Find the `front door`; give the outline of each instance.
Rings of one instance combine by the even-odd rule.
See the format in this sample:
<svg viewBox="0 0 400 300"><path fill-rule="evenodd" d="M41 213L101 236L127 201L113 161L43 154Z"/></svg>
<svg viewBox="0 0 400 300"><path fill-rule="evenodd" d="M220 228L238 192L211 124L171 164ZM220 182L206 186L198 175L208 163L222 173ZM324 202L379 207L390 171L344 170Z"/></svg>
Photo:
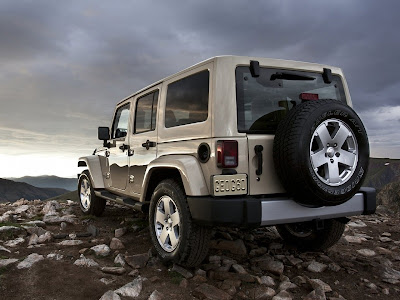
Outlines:
<svg viewBox="0 0 400 300"><path fill-rule="evenodd" d="M110 146L108 153L109 172L105 176L110 178L108 178L109 187L118 190L125 190L128 179L128 159L129 137L128 132L130 116L130 103L128 102L117 108L116 111L112 127Z"/></svg>
<svg viewBox="0 0 400 300"><path fill-rule="evenodd" d="M156 126L157 116L157 109L159 94L159 87L155 87L151 90L145 92L136 98L135 107L134 112L135 110L133 129L130 139L130 149L133 150L133 154L130 158L129 180L132 192L139 196L141 192L145 172L148 164L156 158L157 154L157 130Z"/></svg>

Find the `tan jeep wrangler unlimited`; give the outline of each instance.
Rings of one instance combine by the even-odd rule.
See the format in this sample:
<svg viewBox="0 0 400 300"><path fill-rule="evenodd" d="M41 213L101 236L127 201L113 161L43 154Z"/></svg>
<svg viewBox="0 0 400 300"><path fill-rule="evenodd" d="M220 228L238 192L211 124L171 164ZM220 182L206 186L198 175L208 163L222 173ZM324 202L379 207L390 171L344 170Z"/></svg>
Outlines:
<svg viewBox="0 0 400 300"><path fill-rule="evenodd" d="M99 216L103 212L107 199L149 213L149 228L154 247L163 261L172 261L185 266L194 266L201 263L207 253L211 226L220 224L241 227L276 226L283 239L304 249L321 250L331 246L341 238L348 216L373 213L375 209L375 189L360 188L367 171L369 156L369 143L363 124L353 109L347 84L340 68L310 63L251 57L223 56L209 59L155 83L131 95L117 104L111 127L99 127L98 137L105 142L93 155L79 158L78 166L86 168L79 176L78 191L83 213Z"/></svg>

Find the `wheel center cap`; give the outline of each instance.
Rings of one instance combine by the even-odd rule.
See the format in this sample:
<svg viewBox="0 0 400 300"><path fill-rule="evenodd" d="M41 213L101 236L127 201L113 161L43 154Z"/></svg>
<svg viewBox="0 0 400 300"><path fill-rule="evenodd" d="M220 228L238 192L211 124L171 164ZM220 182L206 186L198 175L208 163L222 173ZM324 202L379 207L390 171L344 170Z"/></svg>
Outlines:
<svg viewBox="0 0 400 300"><path fill-rule="evenodd" d="M331 158L334 156L335 152L334 148L333 147L329 147L326 152L327 156Z"/></svg>

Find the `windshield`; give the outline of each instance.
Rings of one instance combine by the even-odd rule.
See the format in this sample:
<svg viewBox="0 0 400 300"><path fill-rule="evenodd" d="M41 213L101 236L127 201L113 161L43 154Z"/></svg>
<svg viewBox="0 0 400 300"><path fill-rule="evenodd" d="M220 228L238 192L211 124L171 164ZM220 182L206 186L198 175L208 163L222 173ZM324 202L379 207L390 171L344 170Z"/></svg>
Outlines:
<svg viewBox="0 0 400 300"><path fill-rule="evenodd" d="M260 68L260 77L252 77L249 67L236 67L236 89L238 121L238 131L250 133L275 133L278 124L284 117L290 109L304 101L309 100L313 101L319 99L333 99L346 102L344 91L341 79L337 74L332 76L333 79L331 83L325 83L321 73L306 72L266 68Z"/></svg>

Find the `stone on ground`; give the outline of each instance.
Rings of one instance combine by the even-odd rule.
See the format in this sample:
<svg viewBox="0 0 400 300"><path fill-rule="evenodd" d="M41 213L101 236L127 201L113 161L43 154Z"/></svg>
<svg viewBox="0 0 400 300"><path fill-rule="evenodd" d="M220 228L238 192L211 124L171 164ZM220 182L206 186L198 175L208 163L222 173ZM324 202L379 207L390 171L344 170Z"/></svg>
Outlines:
<svg viewBox="0 0 400 300"><path fill-rule="evenodd" d="M119 295L113 291L111 290L108 291L104 294L103 295L99 300L119 300L121 299Z"/></svg>
<svg viewBox="0 0 400 300"><path fill-rule="evenodd" d="M111 251L111 250L108 245L104 244L99 244L101 245L97 245L90 248L97 256L101 256L104 257L109 255Z"/></svg>
<svg viewBox="0 0 400 300"><path fill-rule="evenodd" d="M136 269L145 267L149 259L148 253L143 253L145 254L140 254L129 256L125 256L125 262L133 268Z"/></svg>
<svg viewBox="0 0 400 300"><path fill-rule="evenodd" d="M77 259L74 263L74 265L86 267L97 267L100 265L92 259L88 258L87 258L82 254L81 254L79 259Z"/></svg>
<svg viewBox="0 0 400 300"><path fill-rule="evenodd" d="M137 278L131 282L128 283L115 291L115 293L116 293L122 296L128 297L132 297L134 298L139 296L141 292L142 288L142 285L143 281L141 277L139 277Z"/></svg>
<svg viewBox="0 0 400 300"><path fill-rule="evenodd" d="M43 256L36 253L31 253L33 254L28 255L28 257L26 258L21 262L17 265L18 270L19 269L23 269L32 267L32 265L44 259L44 257Z"/></svg>
<svg viewBox="0 0 400 300"><path fill-rule="evenodd" d="M228 293L213 286L205 283L204 283L199 286L193 291L193 295L200 298L204 298L212 300L229 300L233 298L228 294Z"/></svg>

